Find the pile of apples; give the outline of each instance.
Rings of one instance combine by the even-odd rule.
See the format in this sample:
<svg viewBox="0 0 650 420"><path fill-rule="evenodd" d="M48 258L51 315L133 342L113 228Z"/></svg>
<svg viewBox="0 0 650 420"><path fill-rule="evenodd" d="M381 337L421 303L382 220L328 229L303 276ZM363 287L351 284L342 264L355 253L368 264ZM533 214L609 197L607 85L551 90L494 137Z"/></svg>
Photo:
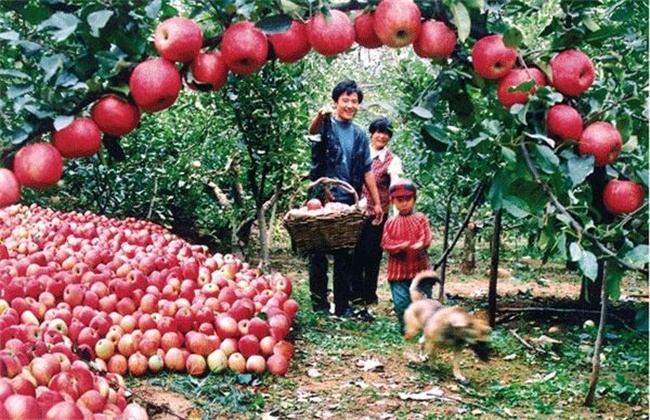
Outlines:
<svg viewBox="0 0 650 420"><path fill-rule="evenodd" d="M351 208L351 206L347 204L333 201L323 204L321 200L317 198L312 198L307 201L304 205L299 208L299 211L304 212L320 213L327 212L339 212L347 210Z"/></svg>
<svg viewBox="0 0 650 420"><path fill-rule="evenodd" d="M483 78L497 80L497 98L503 106L510 107L515 104L525 104L529 96L534 94L539 87L547 85L547 78L541 70L535 67L514 68L518 55L517 50L506 46L501 35L495 34L478 39L472 50L472 64L475 71ZM616 127L608 122L601 121L595 122L584 128L582 118L578 111L566 102L552 106L547 112L546 120L548 135L560 141L577 141L579 155L594 155L595 165L600 167L612 164L618 157L622 148L622 137ZM595 78L595 70L591 59L579 50L569 49L558 53L549 62L551 85L567 99L575 98L585 92L592 84ZM614 215L623 215L632 213L641 207L644 201L644 191L641 185L632 181L612 179L606 185L603 191L603 202L607 210ZM521 91L516 89L521 83L534 82L529 91Z"/></svg>
<svg viewBox="0 0 650 420"><path fill-rule="evenodd" d="M295 347L286 338L299 305L291 296L293 282L279 273L263 275L234 255L209 254L206 247L188 244L157 224L133 219L117 220L87 212L64 213L36 206L13 205L0 210L0 388L0 418L111 418L122 415L126 418L146 418L146 413L139 405L126 403L123 375L140 376L166 369L198 376L228 370L239 372L286 374Z"/></svg>

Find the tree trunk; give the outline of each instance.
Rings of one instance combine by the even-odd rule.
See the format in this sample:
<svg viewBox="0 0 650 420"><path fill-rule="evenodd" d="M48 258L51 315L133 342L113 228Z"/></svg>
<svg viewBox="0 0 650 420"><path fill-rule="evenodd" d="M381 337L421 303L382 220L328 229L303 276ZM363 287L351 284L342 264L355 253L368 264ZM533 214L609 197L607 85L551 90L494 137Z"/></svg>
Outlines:
<svg viewBox="0 0 650 420"><path fill-rule="evenodd" d="M474 272L476 264L475 260L476 246L475 248L476 236L476 227L474 223L469 222L465 231L463 251L463 259L461 263L461 272L464 274L471 274Z"/></svg>
<svg viewBox="0 0 650 420"><path fill-rule="evenodd" d="M451 214L452 194L450 194L447 201L443 237L443 250L447 249L449 245L449 237ZM440 269L440 285L438 295L438 300L444 303L444 289L446 277L446 273L447 263L445 258L442 262Z"/></svg>
<svg viewBox="0 0 650 420"><path fill-rule="evenodd" d="M499 260L500 238L501 231L502 209L499 209L494 215L494 222L493 233L491 243L492 256L491 260L490 275L488 299L488 309L489 323L492 328L495 327L497 295L497 289Z"/></svg>
<svg viewBox="0 0 650 420"><path fill-rule="evenodd" d="M602 345L604 328L607 316L608 290L607 284L606 261L601 261L598 268L599 272L602 272L602 278L600 295L601 307L599 325L597 335L594 346L594 351L592 361L592 374L590 379L589 388L585 400L584 405L589 407L593 406L593 403L599 375L600 367L600 356Z"/></svg>

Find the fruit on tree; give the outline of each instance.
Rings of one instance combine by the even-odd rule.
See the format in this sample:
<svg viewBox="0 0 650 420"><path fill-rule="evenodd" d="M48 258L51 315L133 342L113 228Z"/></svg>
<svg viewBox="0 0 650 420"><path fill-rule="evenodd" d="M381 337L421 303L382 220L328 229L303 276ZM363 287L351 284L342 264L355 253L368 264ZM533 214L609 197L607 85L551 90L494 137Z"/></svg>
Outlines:
<svg viewBox="0 0 650 420"><path fill-rule="evenodd" d="M514 48L510 48L505 45L501 35L497 34L483 37L476 42L472 50L472 64L475 71L481 76L487 79L498 79L506 75L514 66L517 56L517 52Z"/></svg>
<svg viewBox="0 0 650 420"><path fill-rule="evenodd" d="M644 201L644 191L642 186L636 182L624 180L613 179L607 182L603 190L603 202L607 211L614 215L623 215L632 213L641 207Z"/></svg>
<svg viewBox="0 0 650 420"><path fill-rule="evenodd" d="M421 13L418 6L411 0L382 0L374 11L374 28L377 35L384 45L393 48L400 48L414 43L420 34L421 24Z"/></svg>
<svg viewBox="0 0 650 420"><path fill-rule="evenodd" d="M307 23L307 37L309 42L313 49L322 55L331 57L339 54L351 47L355 39L355 33L354 26L350 19L344 12L335 9L330 11L329 17L319 13L313 16Z"/></svg>
<svg viewBox="0 0 650 420"><path fill-rule="evenodd" d="M457 36L455 32L444 23L440 21L428 20L422 24L419 37L414 41L413 46L414 51L419 57L441 60L448 58L454 51L457 40Z"/></svg>
<svg viewBox="0 0 650 420"><path fill-rule="evenodd" d="M268 53L268 41L265 34L255 27L254 23L249 21L240 21L232 24L224 31L221 44L221 52L227 66L234 74L245 75L251 74L259 70L266 61Z"/></svg>
<svg viewBox="0 0 650 420"><path fill-rule="evenodd" d="M0 168L0 208L16 203L19 199L21 194L21 186L14 173L10 170L6 168Z"/></svg>
<svg viewBox="0 0 650 420"><path fill-rule="evenodd" d="M117 137L123 136L133 131L138 125L141 116L139 108L135 105L115 95L106 95L97 101L93 106L91 110L91 118L96 123L100 130L106 134Z"/></svg>
<svg viewBox="0 0 650 420"><path fill-rule="evenodd" d="M558 104L551 107L548 111L546 120L549 135L555 136L562 140L569 140L578 141L582 135L583 129L583 123L582 118L576 109L569 105L563 104Z"/></svg>
<svg viewBox="0 0 650 420"><path fill-rule="evenodd" d="M13 167L14 173L19 183L24 186L36 189L43 189L51 186L55 184L61 179L63 167L63 163L61 154L55 147L50 144L39 142L22 147L15 155Z"/></svg>
<svg viewBox="0 0 650 420"><path fill-rule="evenodd" d="M544 75L538 68L514 69L498 81L497 88L497 95L498 99L502 105L508 108L515 104L525 104L529 96L534 94L538 87L546 85L546 80ZM512 91L523 83L529 82L534 80L534 84L528 91Z"/></svg>
<svg viewBox="0 0 650 420"><path fill-rule="evenodd" d="M353 21L355 32L355 40L357 43L365 48L372 49L382 47L382 42L377 35L374 28L374 14L372 13L365 12L356 16Z"/></svg>
<svg viewBox="0 0 650 420"><path fill-rule="evenodd" d="M220 51L215 51L210 53L199 53L190 65L190 69L192 76L192 81L188 86L196 88L197 84L203 85L207 85L211 90L216 91L223 87L227 83L228 69Z"/></svg>
<svg viewBox="0 0 650 420"><path fill-rule="evenodd" d="M611 124L607 122L595 122L586 127L581 135L578 147L579 154L584 155L590 154L594 156L596 166L606 166L616 160L620 153L622 148L622 139L618 130Z"/></svg>
<svg viewBox="0 0 650 420"><path fill-rule="evenodd" d="M272 46L276 57L282 62L291 63L298 61L307 55L311 49L307 36L307 25L303 22L294 20L286 31L267 35L268 40Z"/></svg>
<svg viewBox="0 0 650 420"><path fill-rule="evenodd" d="M133 71L130 77L129 84L132 96L137 106L147 112L157 112L165 109L172 105L176 100L180 92L182 86L182 82L180 74L173 63L163 58L153 58L138 64Z"/></svg>
<svg viewBox="0 0 650 420"><path fill-rule="evenodd" d="M549 63L552 76L552 84L554 88L564 95L573 96L579 95L587 90L593 82L595 77L595 70L591 59L585 54L578 50L565 50L554 56Z"/></svg>
<svg viewBox="0 0 650 420"><path fill-rule="evenodd" d="M98 152L101 146L101 131L95 122L89 118L76 118L68 125L62 129L54 132L52 136L52 143L59 151L62 157L70 159L92 156Z"/></svg>
<svg viewBox="0 0 650 420"><path fill-rule="evenodd" d="M154 44L156 49L161 56L169 61L184 62L190 62L198 55L202 47L203 41L203 33L198 24L189 18L181 17L172 17L158 24L154 33Z"/></svg>

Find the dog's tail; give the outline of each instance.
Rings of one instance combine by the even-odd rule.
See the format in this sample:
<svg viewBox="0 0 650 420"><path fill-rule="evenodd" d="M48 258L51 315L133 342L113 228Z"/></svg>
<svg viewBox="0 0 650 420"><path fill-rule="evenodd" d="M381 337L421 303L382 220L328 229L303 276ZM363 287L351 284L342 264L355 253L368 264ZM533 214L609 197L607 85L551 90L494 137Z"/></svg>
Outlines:
<svg viewBox="0 0 650 420"><path fill-rule="evenodd" d="M419 289L420 282L428 280L432 282L432 284L440 283L440 278L437 272L433 270L423 270L417 274L413 279L410 286L409 291L412 302L426 298L425 294Z"/></svg>

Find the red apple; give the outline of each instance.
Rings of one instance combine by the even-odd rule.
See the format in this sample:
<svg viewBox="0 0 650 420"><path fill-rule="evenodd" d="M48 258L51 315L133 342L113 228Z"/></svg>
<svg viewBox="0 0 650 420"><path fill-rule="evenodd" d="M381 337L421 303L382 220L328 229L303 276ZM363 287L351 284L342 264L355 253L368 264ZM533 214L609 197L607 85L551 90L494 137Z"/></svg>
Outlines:
<svg viewBox="0 0 650 420"><path fill-rule="evenodd" d="M135 352L128 357L128 369L130 374L136 377L142 376L146 373L148 365L148 358L139 352Z"/></svg>
<svg viewBox="0 0 650 420"><path fill-rule="evenodd" d="M35 397L33 396L15 394L9 396L4 402L4 407L8 415L7 420L13 420L38 419L42 419L42 412Z"/></svg>
<svg viewBox="0 0 650 420"><path fill-rule="evenodd" d="M547 125L549 135L555 136L562 140L567 140L578 141L582 135L583 129L583 125L582 118L576 109L566 104L553 105L548 111L547 116Z"/></svg>
<svg viewBox="0 0 650 420"><path fill-rule="evenodd" d="M413 44L414 53L423 58L429 58L439 60L447 59L453 53L457 41L457 37L456 33L441 21L429 20L422 24L419 36Z"/></svg>
<svg viewBox="0 0 650 420"><path fill-rule="evenodd" d="M639 209L644 204L644 190L641 185L632 181L620 180L614 179L607 182L603 191L603 201L606 209L613 215L623 215L632 213Z"/></svg>
<svg viewBox="0 0 650 420"><path fill-rule="evenodd" d="M552 86L561 93L570 96L575 96L579 95L588 89L594 81L595 75L595 69L589 57L580 51L576 50L565 50L554 56L549 63L552 75Z"/></svg>
<svg viewBox="0 0 650 420"><path fill-rule="evenodd" d="M481 76L488 79L498 79L506 75L514 66L517 56L517 50L505 46L501 35L496 34L483 37L476 42L471 52L473 69Z"/></svg>
<svg viewBox="0 0 650 420"><path fill-rule="evenodd" d="M216 320L216 332L220 339L231 338L237 336L239 332L238 327L238 321L231 316L227 315L221 315Z"/></svg>
<svg viewBox="0 0 650 420"><path fill-rule="evenodd" d="M161 58L154 58L138 64L133 71L130 77L129 84L132 96L136 104L143 110L147 112L157 112L167 108L175 102L180 92L182 82L180 74L172 62Z"/></svg>
<svg viewBox="0 0 650 420"><path fill-rule="evenodd" d="M498 81L497 88L497 95L499 100L502 105L508 108L515 104L525 104L529 96L534 94L539 86L546 86L546 80L544 75L538 68L514 69ZM523 83L529 82L534 81L535 83L530 90L524 92L518 91L511 91Z"/></svg>
<svg viewBox="0 0 650 420"><path fill-rule="evenodd" d="M233 371L240 373L246 372L246 359L240 352L236 352L231 354L228 358L228 368Z"/></svg>
<svg viewBox="0 0 650 420"><path fill-rule="evenodd" d="M217 349L211 353L207 357L207 363L208 367L212 372L217 373L222 371L226 369L228 365L228 357L224 351L220 349Z"/></svg>
<svg viewBox="0 0 650 420"><path fill-rule="evenodd" d="M374 11L374 28L377 35L384 45L394 48L399 48L414 43L420 34L421 26L421 13L419 7L411 0L382 0Z"/></svg>
<svg viewBox="0 0 650 420"><path fill-rule="evenodd" d="M265 34L255 27L254 23L249 21L240 21L232 24L225 30L222 37L221 48L222 56L228 67L234 74L245 75L251 74L259 70L266 61L268 52L268 41Z"/></svg>
<svg viewBox="0 0 650 420"><path fill-rule="evenodd" d="M354 26L347 15L343 12L335 9L331 9L328 17L320 13L313 16L307 23L307 38L312 48L322 55L327 56L336 56L351 47L355 40L355 33Z"/></svg>
<svg viewBox="0 0 650 420"><path fill-rule="evenodd" d="M308 210L318 210L323 208L322 202L317 198L312 198L307 201L306 206Z"/></svg>
<svg viewBox="0 0 650 420"><path fill-rule="evenodd" d="M119 137L128 134L134 130L139 123L141 115L139 108L135 105L115 95L106 95L97 101L93 106L91 110L91 118L97 125L102 132L111 136Z"/></svg>
<svg viewBox="0 0 650 420"><path fill-rule="evenodd" d="M186 369L186 360L187 358L182 350L175 347L170 349L165 353L164 358L165 366L169 369L173 371L181 372Z"/></svg>
<svg viewBox="0 0 650 420"><path fill-rule="evenodd" d="M307 36L307 27L305 23L300 21L293 21L288 29L283 32L268 34L268 40L272 46L276 57L282 62L291 63L298 61L307 55L311 49Z"/></svg>
<svg viewBox="0 0 650 420"><path fill-rule="evenodd" d="M210 53L200 53L192 62L190 68L192 79L189 87L197 88L201 85L204 85L211 90L215 91L221 89L227 83L228 68L220 51L215 51Z"/></svg>
<svg viewBox="0 0 650 420"><path fill-rule="evenodd" d="M246 371L254 373L261 374L266 370L266 361L263 356L258 354L254 354L247 358L246 363Z"/></svg>
<svg viewBox="0 0 650 420"><path fill-rule="evenodd" d="M169 61L188 62L192 61L199 53L203 44L203 33L198 24L189 18L181 17L172 17L158 24L155 30L154 37L154 44L156 49L161 56Z"/></svg>
<svg viewBox="0 0 650 420"><path fill-rule="evenodd" d="M197 354L191 354L187 357L186 364L186 368L187 372L194 376L200 376L205 373L207 367L207 363L205 357L201 355Z"/></svg>
<svg viewBox="0 0 650 420"><path fill-rule="evenodd" d="M285 375L288 369L289 365L289 360L280 355L274 354L267 359L267 367L270 372L275 375L281 376Z"/></svg>
<svg viewBox="0 0 650 420"><path fill-rule="evenodd" d="M260 351L260 346L259 339L255 335L251 334L247 334L239 338L238 343L238 348L240 353L246 358L247 358L254 354L258 354Z"/></svg>
<svg viewBox="0 0 650 420"><path fill-rule="evenodd" d="M6 168L0 168L0 208L16 203L19 199L21 194L21 187L19 182L14 173L10 170ZM0 260L6 258L0 256Z"/></svg>
<svg viewBox="0 0 650 420"><path fill-rule="evenodd" d="M52 145L58 149L62 157L70 159L86 157L94 155L98 152L101 146L101 131L95 122L89 118L76 118L68 125L62 129L54 132L52 136Z"/></svg>
<svg viewBox="0 0 650 420"><path fill-rule="evenodd" d="M30 188L39 189L43 189L51 186L55 184L61 179L63 167L62 157L59 151L52 145L45 143L34 143L23 147L15 154L13 170L17 180L20 184Z"/></svg>
<svg viewBox="0 0 650 420"><path fill-rule="evenodd" d="M44 417L43 416L44 420L74 419L84 418L83 414L81 410L74 402L68 401L62 401L49 408Z"/></svg>
<svg viewBox="0 0 650 420"><path fill-rule="evenodd" d="M374 14L372 13L365 12L356 16L353 21L355 32L355 40L357 43L365 48L372 49L382 47L382 42L377 35L374 28Z"/></svg>
<svg viewBox="0 0 650 420"><path fill-rule="evenodd" d="M622 148L622 139L618 130L611 124L607 122L595 122L586 127L581 135L578 147L578 152L582 155L590 154L594 156L596 166L606 166L616 160L620 153Z"/></svg>

